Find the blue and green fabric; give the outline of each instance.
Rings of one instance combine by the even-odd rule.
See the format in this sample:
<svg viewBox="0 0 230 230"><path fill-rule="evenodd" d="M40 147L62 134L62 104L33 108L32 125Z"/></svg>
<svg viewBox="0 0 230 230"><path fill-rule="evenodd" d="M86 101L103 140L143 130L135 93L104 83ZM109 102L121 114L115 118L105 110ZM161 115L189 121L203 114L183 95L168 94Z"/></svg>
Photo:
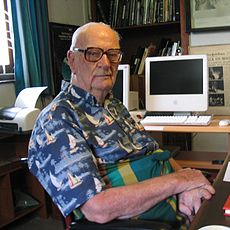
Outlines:
<svg viewBox="0 0 230 230"><path fill-rule="evenodd" d="M152 178L168 174L173 172L171 165L168 160L171 154L167 151L163 151L159 149L160 150L155 151L144 156L141 156L120 162L111 164L101 164L99 167L101 175L107 186L106 188L123 186L132 184ZM179 227L177 229L183 230L187 229L184 218L178 214L177 209L177 201L176 196L171 196L164 200L145 212L137 216L133 217L134 219L157 220L164 221ZM83 217L80 211L75 210L75 214L78 218L78 219Z"/></svg>

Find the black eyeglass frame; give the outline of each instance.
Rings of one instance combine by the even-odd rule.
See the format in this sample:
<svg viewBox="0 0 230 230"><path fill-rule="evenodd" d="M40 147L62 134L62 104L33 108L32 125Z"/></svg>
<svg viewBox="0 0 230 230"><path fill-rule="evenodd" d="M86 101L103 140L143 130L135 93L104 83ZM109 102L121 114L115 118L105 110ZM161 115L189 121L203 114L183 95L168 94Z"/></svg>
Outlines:
<svg viewBox="0 0 230 230"><path fill-rule="evenodd" d="M109 49L105 51L101 48L97 47L88 47L85 49L83 49L75 47L74 46L73 51L76 51L84 53L84 56L85 60L89 61L90 62L96 62L100 60L105 53L110 62L114 63L118 63L120 62L122 58L123 52L119 49L113 48L115 49ZM93 61L88 59L87 56L87 52L91 49L97 49L101 51L101 55L97 60ZM117 51L121 52L119 53L120 55L118 61L113 61L111 60L109 55L108 54L109 51Z"/></svg>

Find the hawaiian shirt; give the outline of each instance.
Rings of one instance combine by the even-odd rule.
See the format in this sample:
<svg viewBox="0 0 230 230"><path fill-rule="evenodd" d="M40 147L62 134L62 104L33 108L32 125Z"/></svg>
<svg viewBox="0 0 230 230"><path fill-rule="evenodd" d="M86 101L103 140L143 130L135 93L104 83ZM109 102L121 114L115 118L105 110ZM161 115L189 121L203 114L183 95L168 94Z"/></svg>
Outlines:
<svg viewBox="0 0 230 230"><path fill-rule="evenodd" d="M100 175L98 168L98 164L107 164L123 161L138 156L146 154L159 148L158 143L146 132L141 124L134 121L126 108L121 102L110 95L105 101L104 105L100 106L96 100L96 98L89 93L69 83L64 82L60 93L39 115L31 135L28 153L28 164L30 171L34 174L51 197L53 201L59 208L63 215L66 216L98 193L106 189L104 181Z"/></svg>

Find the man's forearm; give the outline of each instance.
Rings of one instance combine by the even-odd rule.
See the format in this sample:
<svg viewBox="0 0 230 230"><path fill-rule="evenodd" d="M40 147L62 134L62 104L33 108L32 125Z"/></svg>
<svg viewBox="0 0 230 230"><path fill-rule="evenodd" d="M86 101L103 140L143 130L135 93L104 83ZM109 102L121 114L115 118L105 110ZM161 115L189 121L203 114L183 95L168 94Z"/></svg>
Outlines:
<svg viewBox="0 0 230 230"><path fill-rule="evenodd" d="M117 218L128 218L142 213L152 207L159 202L174 193L172 184L177 182L175 181L167 181L162 178L154 178L136 184L113 188L108 189L102 192L91 199L84 204L81 209L87 219L100 223L104 223Z"/></svg>
<svg viewBox="0 0 230 230"><path fill-rule="evenodd" d="M201 186L209 183L202 175L199 171L188 169L184 170L181 170L176 173L174 173L159 177L151 179L149 179L139 183L126 186L118 187L109 189L100 193L92 198L83 205L81 209L86 218L92 221L103 223L107 222L113 219L120 218L126 218L130 217L135 216L144 212L152 207L161 201L172 195Z"/></svg>

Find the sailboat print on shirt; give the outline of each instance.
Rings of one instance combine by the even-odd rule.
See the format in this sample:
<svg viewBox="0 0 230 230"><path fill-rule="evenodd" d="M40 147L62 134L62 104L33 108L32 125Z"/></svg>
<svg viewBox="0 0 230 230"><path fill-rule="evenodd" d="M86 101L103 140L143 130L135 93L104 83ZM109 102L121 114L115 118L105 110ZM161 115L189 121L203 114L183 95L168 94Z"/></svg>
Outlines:
<svg viewBox="0 0 230 230"><path fill-rule="evenodd" d="M126 146L122 144L120 140L118 140L119 146L123 149L128 153L130 153L134 150L132 148L126 147Z"/></svg>
<svg viewBox="0 0 230 230"><path fill-rule="evenodd" d="M109 116L104 113L103 114L103 115L107 124L110 125L114 122L114 119L110 116Z"/></svg>
<svg viewBox="0 0 230 230"><path fill-rule="evenodd" d="M43 146L43 141L40 135L37 135L36 138L36 140L39 146Z"/></svg>
<svg viewBox="0 0 230 230"><path fill-rule="evenodd" d="M69 173L68 174L68 183L71 189L72 189L78 186L82 183L82 180L78 177L75 175L75 176Z"/></svg>
<svg viewBox="0 0 230 230"><path fill-rule="evenodd" d="M60 180L56 177L50 172L49 171L51 181L53 185L58 189L56 190L60 190L63 184L61 180Z"/></svg>
<svg viewBox="0 0 230 230"><path fill-rule="evenodd" d="M94 117L86 113L85 114L87 118L90 122L91 123L97 127L99 125L100 121L100 120L95 119Z"/></svg>
<svg viewBox="0 0 230 230"><path fill-rule="evenodd" d="M81 99L81 96L80 95L76 93L75 88L74 90L71 86L70 91L71 89L71 93L75 98L80 99Z"/></svg>
<svg viewBox="0 0 230 230"><path fill-rule="evenodd" d="M89 133L83 130L82 131L85 138L86 139L90 138L89 137Z"/></svg>
<svg viewBox="0 0 230 230"><path fill-rule="evenodd" d="M46 137L47 139L47 143L50 144L55 142L55 139L53 135L48 133L48 132L49 131L45 130Z"/></svg>
<svg viewBox="0 0 230 230"><path fill-rule="evenodd" d="M144 129L143 125L138 122L136 122L135 126L139 131L143 131Z"/></svg>
<svg viewBox="0 0 230 230"><path fill-rule="evenodd" d="M56 103L51 106L51 111L55 111L57 107L57 104Z"/></svg>
<svg viewBox="0 0 230 230"><path fill-rule="evenodd" d="M68 135L69 142L70 152L71 154L76 152L79 147L77 145L77 141L75 137L73 135L69 134Z"/></svg>
<svg viewBox="0 0 230 230"><path fill-rule="evenodd" d="M95 176L94 178L95 188L98 193L102 191L102 184L99 180L99 178L98 180Z"/></svg>
<svg viewBox="0 0 230 230"><path fill-rule="evenodd" d="M95 136L95 140L96 139L99 146L103 148L107 146L107 142L106 144L99 136Z"/></svg>

